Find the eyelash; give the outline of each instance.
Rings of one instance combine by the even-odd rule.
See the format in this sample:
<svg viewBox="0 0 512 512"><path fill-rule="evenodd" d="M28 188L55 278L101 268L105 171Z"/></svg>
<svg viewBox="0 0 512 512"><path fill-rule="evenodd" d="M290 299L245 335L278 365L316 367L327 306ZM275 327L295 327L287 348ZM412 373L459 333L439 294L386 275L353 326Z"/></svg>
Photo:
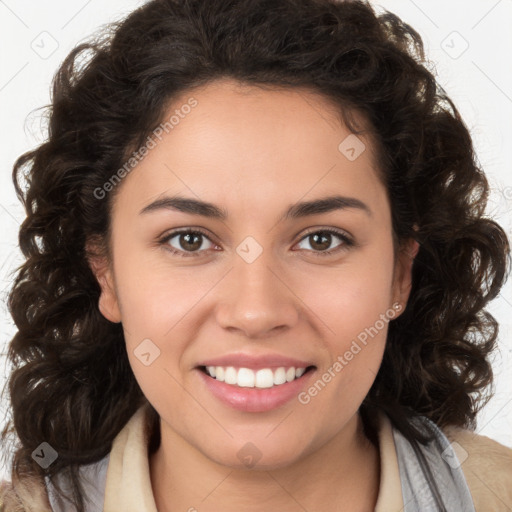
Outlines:
<svg viewBox="0 0 512 512"><path fill-rule="evenodd" d="M355 246L355 242L347 235L340 231L332 229L316 229L305 234L299 241L298 244L312 235L320 233L325 234L325 233L334 235L340 238L344 242L333 249L325 251L310 251L319 256L329 256ZM194 229L186 228L187 229L176 230L166 235L157 242L166 248L171 253L180 257L198 257L202 251L189 252L177 250L168 245L169 240L180 234L198 234L207 238L210 242L214 243L204 231L198 228Z"/></svg>

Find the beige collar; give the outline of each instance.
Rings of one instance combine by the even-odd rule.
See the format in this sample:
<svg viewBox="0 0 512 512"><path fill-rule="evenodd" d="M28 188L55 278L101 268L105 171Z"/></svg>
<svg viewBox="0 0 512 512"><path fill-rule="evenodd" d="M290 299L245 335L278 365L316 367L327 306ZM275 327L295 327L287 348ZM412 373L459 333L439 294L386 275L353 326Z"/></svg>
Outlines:
<svg viewBox="0 0 512 512"><path fill-rule="evenodd" d="M147 405L143 405L136 412L117 436L113 443L107 472L104 507L104 512L120 512L158 512L152 491L148 454L148 439L145 427ZM386 415L381 413L379 417L379 427L378 434L381 465L380 487L375 512L398 512L403 509L403 503L397 458L390 420Z"/></svg>
<svg viewBox="0 0 512 512"><path fill-rule="evenodd" d="M395 445L392 433L392 425L387 415L381 412L378 418L378 434L380 461L381 464L380 483L378 498L374 512L402 512L404 507L398 463Z"/></svg>

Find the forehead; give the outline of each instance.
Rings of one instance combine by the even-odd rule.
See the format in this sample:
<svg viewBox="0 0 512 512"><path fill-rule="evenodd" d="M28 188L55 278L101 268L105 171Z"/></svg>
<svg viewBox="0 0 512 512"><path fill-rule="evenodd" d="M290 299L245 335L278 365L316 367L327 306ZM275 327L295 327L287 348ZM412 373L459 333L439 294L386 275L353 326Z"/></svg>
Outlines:
<svg viewBox="0 0 512 512"><path fill-rule="evenodd" d="M349 192L366 196L382 192L375 163L374 146L368 136L352 134L344 124L334 103L322 96L303 89L268 89L224 79L188 91L173 100L165 110L163 118L159 137L153 137L155 144L122 183L123 193L116 200L140 209L147 201L167 192L192 194L205 199L228 202L237 197L243 200L243 205L255 207L259 200L278 201L296 201L309 193ZM360 115L353 114L360 127L365 127L365 121Z"/></svg>

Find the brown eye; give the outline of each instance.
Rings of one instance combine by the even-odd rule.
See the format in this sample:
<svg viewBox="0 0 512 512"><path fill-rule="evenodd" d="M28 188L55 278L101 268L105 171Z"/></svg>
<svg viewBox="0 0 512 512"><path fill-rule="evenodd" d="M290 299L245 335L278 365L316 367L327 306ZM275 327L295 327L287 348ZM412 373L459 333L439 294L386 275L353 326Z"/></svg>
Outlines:
<svg viewBox="0 0 512 512"><path fill-rule="evenodd" d="M316 250L324 251L328 249L332 242L332 235L328 233L317 233L308 236L311 241L311 246Z"/></svg>
<svg viewBox="0 0 512 512"><path fill-rule="evenodd" d="M317 230L306 235L300 242L308 241L312 251L320 255L329 255L352 246L354 245L351 239L343 233L333 230ZM333 248L328 249L336 238L341 241Z"/></svg>
<svg viewBox="0 0 512 512"><path fill-rule="evenodd" d="M211 248L213 244L206 234L200 231L194 230L184 230L171 233L165 237L160 242L161 244L167 246L172 253L182 256L199 256L201 251ZM211 244L210 246L203 244L206 240Z"/></svg>
<svg viewBox="0 0 512 512"><path fill-rule="evenodd" d="M202 243L202 235L194 233L182 233L178 235L178 244L184 249L188 251L193 251L197 250L201 247Z"/></svg>

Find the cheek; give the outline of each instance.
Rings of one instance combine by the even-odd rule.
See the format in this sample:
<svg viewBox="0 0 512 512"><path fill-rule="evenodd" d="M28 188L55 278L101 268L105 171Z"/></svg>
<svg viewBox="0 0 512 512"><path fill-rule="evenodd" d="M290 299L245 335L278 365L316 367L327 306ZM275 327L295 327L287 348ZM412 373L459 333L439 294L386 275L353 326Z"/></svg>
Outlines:
<svg viewBox="0 0 512 512"><path fill-rule="evenodd" d="M151 402L156 403L163 396L171 396L177 400L182 395L182 387L176 383L182 381L182 375L187 369L187 361L183 360L191 340L197 339L201 323L198 319L198 315L204 315L204 300L208 293L222 277L224 271L217 272L196 266L171 268L164 257L150 258L144 253L133 250L124 257L120 257L116 264L116 270L118 294L122 305L122 320L128 356L134 374L143 392Z"/></svg>
<svg viewBox="0 0 512 512"><path fill-rule="evenodd" d="M116 281L119 298L122 306L123 326L128 332L131 338L150 337L163 340L167 336L171 335L172 330L177 323L189 313L194 306L211 286L214 277L196 267L171 267L161 248L155 248L150 250L134 249L124 252L120 249L116 264Z"/></svg>
<svg viewBox="0 0 512 512"><path fill-rule="evenodd" d="M185 276L178 276L153 266L141 270L136 277L128 273L121 292L123 301L123 326L127 352L133 373L146 398L159 410L170 401L175 404L187 399L182 387L183 355L186 351L188 340L195 338L196 324L188 320L194 312L194 307L209 288L205 282L199 283L193 282Z"/></svg>
<svg viewBox="0 0 512 512"><path fill-rule="evenodd" d="M368 392L379 370L385 346L389 322L397 314L390 303L392 276L392 254L386 258L381 252L381 257L362 258L353 264L337 269L336 274L320 282L316 281L317 285L305 301L320 318L323 332L323 348L328 354L324 366L318 369L316 380L299 397L299 401L311 417L317 418L320 423L327 426L328 433L333 434L357 411Z"/></svg>
<svg viewBox="0 0 512 512"><path fill-rule="evenodd" d="M307 286L302 285L301 297L305 297L305 302L321 319L325 327L331 334L328 338L338 340L340 350L346 341L355 337L363 330L373 325L391 306L390 300L392 295L393 254L391 246L383 243L370 250L356 252L338 267L333 267L331 272L320 271L311 273L307 278Z"/></svg>
<svg viewBox="0 0 512 512"><path fill-rule="evenodd" d="M304 300L321 320L320 327L324 331L323 347L329 354L324 367L320 368L318 377L321 381L312 391L313 395L321 392L322 398L316 399L310 404L315 413L328 415L335 424L341 407L354 412L365 397L379 369L385 346L389 322L397 313L392 308L391 300L392 294L393 252L392 246L384 241L373 249L356 253L330 274L316 273L315 286L310 286L308 292L304 289ZM322 413L322 403L330 403L334 406ZM305 396L305 401L313 397Z"/></svg>

